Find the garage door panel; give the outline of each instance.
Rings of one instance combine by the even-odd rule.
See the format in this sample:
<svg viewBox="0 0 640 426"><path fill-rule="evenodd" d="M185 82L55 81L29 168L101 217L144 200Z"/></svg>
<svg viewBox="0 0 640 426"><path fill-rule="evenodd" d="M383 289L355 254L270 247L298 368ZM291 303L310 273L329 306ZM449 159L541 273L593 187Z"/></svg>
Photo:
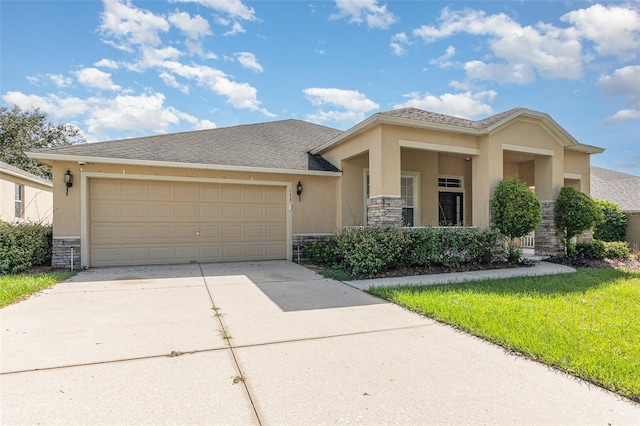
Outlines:
<svg viewBox="0 0 640 426"><path fill-rule="evenodd" d="M277 187L234 184L122 180L116 179L89 179L89 212L90 266L175 263L238 260L281 259L286 258L286 192L284 187Z"/></svg>

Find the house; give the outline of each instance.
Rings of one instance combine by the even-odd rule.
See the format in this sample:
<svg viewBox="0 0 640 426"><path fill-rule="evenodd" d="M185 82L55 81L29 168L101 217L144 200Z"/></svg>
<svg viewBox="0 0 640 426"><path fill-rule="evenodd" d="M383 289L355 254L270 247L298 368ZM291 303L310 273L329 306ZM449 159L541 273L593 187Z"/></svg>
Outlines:
<svg viewBox="0 0 640 426"><path fill-rule="evenodd" d="M0 161L0 221L11 222L20 219L43 224L51 223L53 212L53 197L51 181L22 170L4 162Z"/></svg>
<svg viewBox="0 0 640 426"><path fill-rule="evenodd" d="M519 107L479 121L470 120L409 108L377 113L344 132L297 119L53 148L27 154L53 167L54 184L54 263L70 264L70 247L83 267L117 265L269 259L292 259L294 247L306 239L335 232L345 226L487 226L491 223L490 208L493 191L500 179L517 176L534 189L543 206L543 222L536 232L536 253L557 254L563 250L553 224L553 204L562 186L570 184L589 194L590 180L590 154L603 152L601 148L580 144L547 114ZM72 188L64 184L64 174L73 176Z"/></svg>
<svg viewBox="0 0 640 426"><path fill-rule="evenodd" d="M613 202L619 205L620 208L627 218L627 227L626 240L633 247L640 247L640 177L603 168L591 166L591 193L592 197Z"/></svg>

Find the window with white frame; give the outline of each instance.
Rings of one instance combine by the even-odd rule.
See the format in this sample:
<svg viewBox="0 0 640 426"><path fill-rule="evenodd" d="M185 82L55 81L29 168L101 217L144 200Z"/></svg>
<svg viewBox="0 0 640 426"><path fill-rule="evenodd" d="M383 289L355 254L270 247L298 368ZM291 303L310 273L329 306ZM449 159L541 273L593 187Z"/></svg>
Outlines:
<svg viewBox="0 0 640 426"><path fill-rule="evenodd" d="M402 214L403 226L412 227L417 226L419 215L419 173L415 172L402 172L401 177L401 198L403 202ZM365 224L367 221L367 201L370 195L370 178L368 170L365 170Z"/></svg>
<svg viewBox="0 0 640 426"><path fill-rule="evenodd" d="M24 189L23 185L15 184L15 217L20 218L24 217L23 216L23 205L24 193Z"/></svg>

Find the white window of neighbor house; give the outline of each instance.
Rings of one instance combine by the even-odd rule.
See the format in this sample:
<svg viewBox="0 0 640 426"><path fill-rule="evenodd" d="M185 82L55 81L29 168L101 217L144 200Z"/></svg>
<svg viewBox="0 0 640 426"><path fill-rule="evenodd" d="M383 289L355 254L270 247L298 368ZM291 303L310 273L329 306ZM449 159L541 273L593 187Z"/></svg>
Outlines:
<svg viewBox="0 0 640 426"><path fill-rule="evenodd" d="M418 226L419 210L419 173L415 172L402 172L401 177L401 198L403 202L402 219L403 217L403 226L411 227ZM367 223L367 201L370 195L370 179L368 170L365 170L365 223Z"/></svg>
<svg viewBox="0 0 640 426"><path fill-rule="evenodd" d="M15 187L15 217L20 218L22 218L24 213L23 209L24 209L23 203L24 197L24 187L21 185L16 184Z"/></svg>

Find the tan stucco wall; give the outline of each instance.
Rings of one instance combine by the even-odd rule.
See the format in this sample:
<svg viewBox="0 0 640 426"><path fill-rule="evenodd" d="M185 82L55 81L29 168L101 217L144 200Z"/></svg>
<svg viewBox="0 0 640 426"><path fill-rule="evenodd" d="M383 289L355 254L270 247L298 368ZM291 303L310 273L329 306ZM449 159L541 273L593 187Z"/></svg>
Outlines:
<svg viewBox="0 0 640 426"><path fill-rule="evenodd" d="M640 250L640 213L626 213L627 220L627 224L626 241L629 242L631 249Z"/></svg>
<svg viewBox="0 0 640 426"><path fill-rule="evenodd" d="M572 175L580 175L579 182L579 186L575 188L588 195L590 195L590 154L568 150L565 151L564 166L564 173ZM574 177L570 177L571 180L579 180Z"/></svg>
<svg viewBox="0 0 640 426"><path fill-rule="evenodd" d="M51 223L53 210L53 197L51 187L28 180L20 178L16 176L0 172L0 220L9 222L15 219L15 184L23 185L24 191L23 209L24 209L23 219L33 222L45 224Z"/></svg>
<svg viewBox="0 0 640 426"><path fill-rule="evenodd" d="M236 172L154 167L106 165L102 164L88 164L81 166L76 163L57 163L53 164L54 206L55 211L53 232L55 237L79 237L81 233L80 212L81 176L83 172L113 173L131 175L170 176L229 180L290 182L292 187L292 234L336 232L337 227L337 205L335 196L340 178L334 177L261 173ZM68 167L74 176L74 185L69 190L69 194L65 196L66 188L63 182L63 176ZM304 187L300 202L295 190L299 180Z"/></svg>

